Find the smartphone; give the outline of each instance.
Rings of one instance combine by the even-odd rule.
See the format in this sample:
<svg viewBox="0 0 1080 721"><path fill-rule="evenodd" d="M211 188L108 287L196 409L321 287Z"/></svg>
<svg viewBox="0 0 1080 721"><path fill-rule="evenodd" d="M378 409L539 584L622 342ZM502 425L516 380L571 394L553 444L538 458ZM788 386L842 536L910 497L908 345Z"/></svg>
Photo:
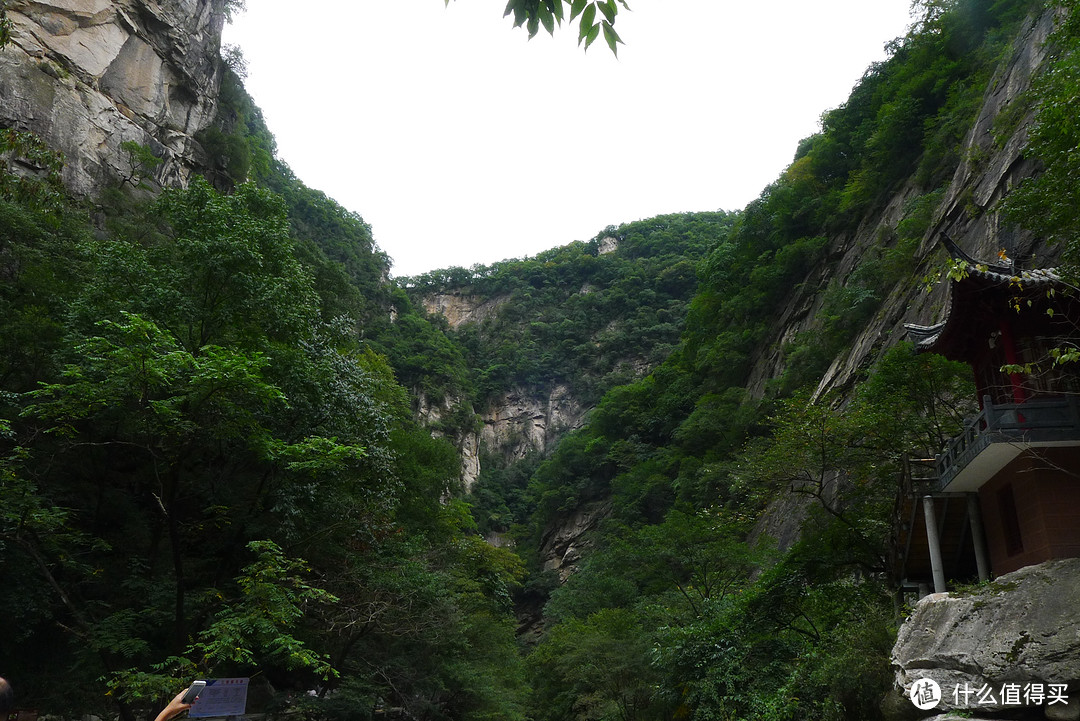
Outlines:
<svg viewBox="0 0 1080 721"><path fill-rule="evenodd" d="M206 681L198 680L192 683L185 693L181 701L183 704L192 704L206 685Z"/></svg>

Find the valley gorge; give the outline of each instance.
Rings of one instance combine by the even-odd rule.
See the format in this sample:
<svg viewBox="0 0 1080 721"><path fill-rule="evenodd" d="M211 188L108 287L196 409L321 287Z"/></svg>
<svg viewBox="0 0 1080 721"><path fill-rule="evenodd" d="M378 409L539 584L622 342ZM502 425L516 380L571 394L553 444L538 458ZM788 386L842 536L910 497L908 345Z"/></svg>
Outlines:
<svg viewBox="0 0 1080 721"><path fill-rule="evenodd" d="M796 150L791 164L746 209L673 214L623 223L530 257L396 278L364 218L303 183L277 155L272 134L219 46L222 27L237 5L216 0L10 0L2 5L11 34L0 55L0 546L6 583L0 669L27 705L53 717L144 718L194 678L251 678L248 714L304 714L312 719L539 720L769 719L1080 718L1080 612L1071 601L1078 577L1072 552L983 578L958 541L946 589L934 593L900 561L923 551L911 528L932 494L913 480L911 459L933 459L984 412L970 365L916 350L914 328L968 327L952 315L960 283L994 279L1016 306L1044 288L1030 272L1055 266L1051 310L1069 317L1076 257L1069 226L1039 226L1016 189L1038 187L1055 207L1073 207L1059 186L1032 186L1064 163L1031 150L1074 141L1076 120L1045 121L1080 58L1077 3L960 0L915 3L923 15ZM1066 703L960 703L953 686L1053 684ZM1074 375L1068 337L1047 357L1013 357L1001 372L1015 387ZM945 691L940 705L920 710L911 691L929 677ZM1074 478L1068 451L1037 457ZM938 495L941 539L951 518L945 491ZM1073 438L1055 437L1047 448L1071 448Z"/></svg>

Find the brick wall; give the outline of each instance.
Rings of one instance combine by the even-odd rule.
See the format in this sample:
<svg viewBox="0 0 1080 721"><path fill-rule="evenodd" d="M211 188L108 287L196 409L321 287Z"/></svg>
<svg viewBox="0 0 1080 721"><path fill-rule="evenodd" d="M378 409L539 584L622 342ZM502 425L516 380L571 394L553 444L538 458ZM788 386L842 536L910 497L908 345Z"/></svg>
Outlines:
<svg viewBox="0 0 1080 721"><path fill-rule="evenodd" d="M1053 558L1080 557L1080 448L1048 448L1025 451L980 488L979 496L993 573L999 575Z"/></svg>

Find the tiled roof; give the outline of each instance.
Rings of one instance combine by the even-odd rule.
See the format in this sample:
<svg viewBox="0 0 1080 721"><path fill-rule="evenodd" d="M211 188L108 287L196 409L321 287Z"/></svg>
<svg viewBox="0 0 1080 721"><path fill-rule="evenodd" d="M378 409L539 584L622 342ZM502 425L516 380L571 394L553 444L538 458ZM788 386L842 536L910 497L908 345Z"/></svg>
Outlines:
<svg viewBox="0 0 1080 721"><path fill-rule="evenodd" d="M939 323L927 326L907 323L904 327L917 350L928 350L935 344L948 324L951 317L956 295L954 289L958 282L974 282L988 287L1006 285L1022 290L1048 286L1062 282L1062 278L1055 268L1046 268L1027 270L1016 270L1011 261L1006 265L980 263L961 249L945 233L941 233L941 241L954 259L963 262L968 275L961 281L954 281L950 289L949 300L944 319Z"/></svg>

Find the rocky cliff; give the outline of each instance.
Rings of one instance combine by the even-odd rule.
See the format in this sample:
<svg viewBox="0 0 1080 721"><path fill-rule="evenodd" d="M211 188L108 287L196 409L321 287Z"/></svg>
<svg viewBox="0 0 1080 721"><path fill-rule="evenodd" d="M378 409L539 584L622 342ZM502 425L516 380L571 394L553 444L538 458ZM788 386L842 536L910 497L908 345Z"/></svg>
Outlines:
<svg viewBox="0 0 1080 721"><path fill-rule="evenodd" d="M561 435L580 426L586 410L578 400L573 397L568 385L558 384L546 392L546 396L515 388L502 395L483 415L483 426L479 435L480 443L486 448L501 454L509 461L520 460L532 452L546 452Z"/></svg>
<svg viewBox="0 0 1080 721"><path fill-rule="evenodd" d="M976 120L966 137L961 161L912 260L916 276L936 274L945 257L938 240L943 230L973 257L994 261L1002 250L1022 268L1038 267L1054 263L1054 249L1028 233L1004 226L997 205L1012 187L1037 171L1037 164L1022 154L1032 110L1017 114L1014 128L1002 128L1002 114L1024 100L1024 95L1048 52L1046 41L1053 29L1055 14L1049 11L1027 24L1014 44L1013 56L990 81ZM827 260L814 269L773 326L773 337L759 349L747 386L751 396L764 396L768 382L781 376L785 369L784 346L800 334L815 332L815 318L822 305L822 289L831 281L846 282L870 248L882 245L882 239L896 241L898 228L921 191L910 181L894 194L880 212L869 217L854 234L831 238ZM904 324L935 324L946 301L947 285L942 283L928 291L921 285L905 282L895 285L871 320L833 361L818 386L816 396L833 390L843 397L861 371L870 366L884 350L905 339ZM793 507L808 500L781 498L764 516L757 530L778 539L783 549L796 540L805 512ZM834 486L842 479L831 479Z"/></svg>
<svg viewBox="0 0 1080 721"><path fill-rule="evenodd" d="M480 322L495 315L500 307L510 300L508 296L503 295L492 298L484 298L459 292L449 292L429 295L423 298L423 305L426 312L430 314L437 314L445 317L450 327L454 329L467 322Z"/></svg>
<svg viewBox="0 0 1080 721"><path fill-rule="evenodd" d="M478 429L468 431L453 440L462 455L462 481L466 490L470 489L478 477L481 469L480 455L482 451L502 458L508 463L518 461L535 452L543 453L549 450L561 435L580 426L588 409L575 399L566 385L558 384L551 388L533 392L520 388L511 388L480 412ZM434 427L462 401L458 398L448 398L440 405L432 405L421 397L416 416L425 427Z"/></svg>
<svg viewBox="0 0 1080 721"><path fill-rule="evenodd" d="M8 13L14 27L11 44L0 50L0 126L33 132L65 155L64 181L76 194L92 194L105 184L131 172L129 156L119 146L127 140L147 146L163 160L154 179L162 185L185 184L201 152L193 136L213 121L222 69L219 50L225 0L16 0L8 3Z"/></svg>
<svg viewBox="0 0 1080 721"><path fill-rule="evenodd" d="M912 261L918 275L931 272L940 261L939 234L943 230L973 257L994 260L1002 249L1025 268L1053 262L1052 251L1031 235L1003 226L996 205L1013 186L1036 171L1036 164L1022 155L1027 125L1021 112L1011 131L1001 123L1002 112L1021 102L1048 50L1046 40L1054 26L1054 13L1048 12L1028 23L1013 45L1013 56L989 82L978 117L966 137L961 162ZM759 349L748 384L752 396L764 395L767 383L784 373L784 342L815 328L815 317L821 305L821 290L832 280L846 281L871 247L880 247L883 240L895 242L898 227L921 192L913 181L900 188L877 214L872 215L853 233L831 237L826 261L813 270L773 325L773 337ZM873 319L834 361L821 381L817 393L847 388L860 370L874 360L882 349L902 340L904 323L931 323L939 320L934 311L942 307L946 291L944 283L929 293L919 286L904 282L894 288Z"/></svg>
<svg viewBox="0 0 1080 721"><path fill-rule="evenodd" d="M539 554L543 570L557 572L560 581L565 581L575 570L584 553L593 546L591 534L611 511L611 503L606 501L600 501L587 504L579 508L557 525L547 529L540 543Z"/></svg>

